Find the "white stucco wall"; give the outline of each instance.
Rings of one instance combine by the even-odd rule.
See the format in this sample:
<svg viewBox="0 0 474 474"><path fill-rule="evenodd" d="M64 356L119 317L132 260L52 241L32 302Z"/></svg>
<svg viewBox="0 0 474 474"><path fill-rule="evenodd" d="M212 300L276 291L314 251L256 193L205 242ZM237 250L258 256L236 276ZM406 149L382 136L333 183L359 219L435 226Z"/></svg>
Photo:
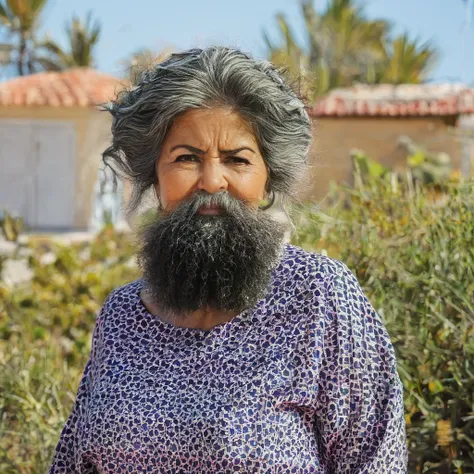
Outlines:
<svg viewBox="0 0 474 474"><path fill-rule="evenodd" d="M37 125L42 124L46 127L61 123L73 130L74 140L73 149L71 153L72 161L67 163L72 181L68 184L72 197L68 210L69 219L64 219L62 225L54 227L80 230L92 228L95 198L95 189L98 177L98 171L101 161L101 153L109 145L111 120L110 115L93 108L70 107L0 107L0 123L23 124L29 123L33 125L33 129ZM62 181L65 185L64 177L66 172L64 168L66 158L64 150L60 150L60 146L55 146L59 140L52 134L48 133L48 138L45 137L46 132L41 133L41 140L48 150L48 159L47 173L43 173L42 184L47 186L47 182L55 183ZM5 170L8 162L12 160L18 163L25 159L32 153L27 147L19 145L23 142L19 140L12 150L0 155L0 166ZM31 192L32 185L27 168L23 171L25 183L20 187L10 192L22 193L26 196L27 192ZM41 206L41 212L54 212L54 204L41 200L28 207ZM28 206L24 203L20 207L24 211ZM15 128L10 129L9 133L15 133ZM27 216L30 221L34 222L31 216ZM18 128L16 133L20 133Z"/></svg>

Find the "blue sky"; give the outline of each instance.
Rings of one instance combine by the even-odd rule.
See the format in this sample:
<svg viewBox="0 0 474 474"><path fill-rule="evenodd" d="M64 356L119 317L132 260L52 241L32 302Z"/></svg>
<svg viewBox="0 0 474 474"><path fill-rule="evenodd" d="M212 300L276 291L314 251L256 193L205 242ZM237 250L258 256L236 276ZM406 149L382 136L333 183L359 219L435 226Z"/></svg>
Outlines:
<svg viewBox="0 0 474 474"><path fill-rule="evenodd" d="M276 30L275 14L281 12L286 15L296 33L303 30L301 17L297 0L94 0L68 1L64 0L49 0L43 19L43 31L64 42L64 23L75 13L83 17L89 10L103 23L102 38L97 49L98 69L119 76L123 70L119 61L141 47L149 47L158 50L168 45L181 49L212 44L221 44L238 47L261 58L266 54L261 30L265 29L274 38ZM464 35L462 26L465 19L463 0L365 0L369 18L383 17L393 22L396 32L407 31L424 39L432 39L441 51L441 58L430 79L435 82L466 82L474 85L474 20ZM325 6L326 0L314 0L317 8Z"/></svg>

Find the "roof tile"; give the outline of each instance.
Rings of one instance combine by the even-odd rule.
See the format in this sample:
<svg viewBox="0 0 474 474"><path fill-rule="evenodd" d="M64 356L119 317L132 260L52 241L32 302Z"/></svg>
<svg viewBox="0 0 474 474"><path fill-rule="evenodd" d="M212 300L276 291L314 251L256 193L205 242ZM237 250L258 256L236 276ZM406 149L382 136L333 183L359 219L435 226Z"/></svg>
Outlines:
<svg viewBox="0 0 474 474"><path fill-rule="evenodd" d="M33 107L38 106L63 107L90 107L98 105L114 98L119 90L128 85L126 81L122 81L112 76L104 74L89 68L76 68L60 72L46 72L15 78L0 84L0 107L17 106Z"/></svg>
<svg viewBox="0 0 474 474"><path fill-rule="evenodd" d="M401 116L456 115L468 113L474 113L474 89L462 84L424 84L420 85L408 84L396 85L382 84L380 85L358 85L350 88L336 89L319 99L310 110L311 115L316 117L327 116Z"/></svg>

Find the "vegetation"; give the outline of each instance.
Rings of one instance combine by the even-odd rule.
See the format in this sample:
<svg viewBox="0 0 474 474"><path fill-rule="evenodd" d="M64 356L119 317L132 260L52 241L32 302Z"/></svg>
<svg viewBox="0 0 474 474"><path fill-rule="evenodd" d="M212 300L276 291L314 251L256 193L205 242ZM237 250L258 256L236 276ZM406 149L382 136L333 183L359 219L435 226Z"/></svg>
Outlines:
<svg viewBox="0 0 474 474"><path fill-rule="evenodd" d="M44 70L59 70L58 66L44 42L38 39L37 34L40 24L40 17L48 0L0 0L0 24L6 32L8 41L0 45L0 64L5 65L12 65L16 67L17 74L21 76Z"/></svg>
<svg viewBox="0 0 474 474"><path fill-rule="evenodd" d="M422 184L432 184L436 187L446 182L451 177L460 173L452 170L452 159L446 152L433 152L416 143L409 136L400 136L398 140L398 145L403 148L406 153L406 168L410 171L410 175L413 181ZM374 178L387 178L391 179L396 178L399 182L401 178L392 173L391 169L370 158L362 150L354 149L351 152L351 157L353 164L353 169L358 172L358 176L364 182L370 182Z"/></svg>
<svg viewBox="0 0 474 474"><path fill-rule="evenodd" d="M93 242L64 246L39 238L31 242L28 247L34 253L29 257L34 276L30 284L13 290L0 283L0 365L3 369L0 373L0 470L1 474L34 473L43 474L47 469L60 432L71 409L81 375L90 352L91 332L98 312L109 291L137 278L137 271L131 260L133 243L128 236L115 232L112 227L106 227Z"/></svg>
<svg viewBox="0 0 474 474"><path fill-rule="evenodd" d="M50 39L46 40L44 44L55 56L58 64L61 69L65 69L75 67L91 67L95 66L94 52L100 38L101 28L100 22L91 20L93 19L90 11L84 21L74 15L70 23L66 24L65 29L69 44L67 50L62 49L54 40Z"/></svg>
<svg viewBox="0 0 474 474"><path fill-rule="evenodd" d="M133 84L137 84L141 75L145 70L150 68L154 65L165 60L173 51L173 48L169 47L159 52L158 53L148 48L142 48L136 51L128 58L122 61L122 65L125 77Z"/></svg>
<svg viewBox="0 0 474 474"><path fill-rule="evenodd" d="M369 179L357 170L354 189L339 187L333 194L334 209L330 213L312 212L305 207L297 213L298 231L294 243L345 261L357 276L367 296L384 321L396 349L399 373L404 384L407 430L411 473L460 474L474 472L474 251L474 182L460 182L455 179L423 186L408 173L408 179L403 179L391 172Z"/></svg>
<svg viewBox="0 0 474 474"><path fill-rule="evenodd" d="M424 81L439 55L433 44L429 42L420 43L420 39L411 39L406 33L394 38L390 34L391 26L387 20L369 20L365 13L365 9L358 0L330 0L325 10L319 14L313 5L313 0L300 0L301 11L306 27L306 40L304 45L298 44L286 18L281 14L277 16L280 35L279 44L274 44L265 32L264 37L268 50L268 58L279 66L285 68L291 81L299 84L301 93L311 100L334 88L350 86L358 82L371 84L384 83L419 83Z"/></svg>
<svg viewBox="0 0 474 474"><path fill-rule="evenodd" d="M84 21L74 16L66 28L69 45L69 50L63 50L55 41L48 37L38 38L41 16L47 4L47 0L0 0L0 25L6 33L8 41L0 45L0 65L15 67L17 74L21 76L42 71L57 71L73 67L88 67L94 65L94 49L99 40L101 28L99 21L93 22L90 12Z"/></svg>
<svg viewBox="0 0 474 474"><path fill-rule="evenodd" d="M5 209L0 216L0 228L4 237L6 241L12 242L17 240L20 233L23 229L23 218L11 216Z"/></svg>
<svg viewBox="0 0 474 474"><path fill-rule="evenodd" d="M300 0L301 11L306 28L306 42L302 45L298 44L286 18L280 14L278 20L280 39L275 45L264 32L269 59L279 66L285 68L290 79L294 83L299 82L301 93L310 101L336 87L346 87L358 82L371 84L382 83L419 83L425 81L438 56L437 50L431 42L409 37L407 33L392 38L390 23L385 19L369 20L359 0L330 0L325 10L319 13L313 5L313 0ZM46 70L61 70L73 67L95 67L94 53L100 39L101 23L93 20L90 12L84 20L74 16L66 26L68 45L64 50L53 37L38 38L38 31L41 24L41 15L48 4L47 0L0 0L0 26L6 33L7 41L0 45L0 64L14 66L18 76ZM125 76L135 84L143 70L165 59L173 49L168 47L159 53L143 47L122 61Z"/></svg>
<svg viewBox="0 0 474 474"><path fill-rule="evenodd" d="M404 33L386 44L384 59L381 64L378 75L374 76L377 82L394 84L411 83L415 84L423 82L427 79L427 75L431 70L436 61L438 54L431 42L422 42L418 39L411 39L407 33Z"/></svg>

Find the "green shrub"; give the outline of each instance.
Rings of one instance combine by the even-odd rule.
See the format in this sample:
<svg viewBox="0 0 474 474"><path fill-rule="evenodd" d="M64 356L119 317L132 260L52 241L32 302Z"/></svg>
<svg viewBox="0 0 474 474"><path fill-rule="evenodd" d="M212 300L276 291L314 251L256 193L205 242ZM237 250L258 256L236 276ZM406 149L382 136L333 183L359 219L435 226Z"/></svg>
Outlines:
<svg viewBox="0 0 474 474"><path fill-rule="evenodd" d="M0 373L0 470L2 474L24 473L43 474L47 469L61 430L71 410L80 378L90 352L91 334L98 311L110 291L138 277L138 272L130 263L134 246L129 236L116 233L112 227L106 227L92 242L67 246L55 244L48 240L38 239L30 244L34 252L29 263L35 274L31 283L13 291L0 284L0 366L5 367ZM50 251L57 257L50 264L41 264L42 257Z"/></svg>
<svg viewBox="0 0 474 474"><path fill-rule="evenodd" d="M23 229L24 225L22 217L14 217L9 214L5 209L0 214L0 228L4 237L8 241L17 241L19 234Z"/></svg>
<svg viewBox="0 0 474 474"><path fill-rule="evenodd" d="M371 302L384 320L397 352L400 376L404 384L407 428L411 472L435 473L474 473L474 182L449 182L445 185L413 187L411 178L401 182L393 176L388 179L373 179L368 185L356 178L357 189L339 188L333 200L340 202L329 214L300 211L297 215L299 232L293 240L298 245L328 254L345 262L354 271Z"/></svg>

